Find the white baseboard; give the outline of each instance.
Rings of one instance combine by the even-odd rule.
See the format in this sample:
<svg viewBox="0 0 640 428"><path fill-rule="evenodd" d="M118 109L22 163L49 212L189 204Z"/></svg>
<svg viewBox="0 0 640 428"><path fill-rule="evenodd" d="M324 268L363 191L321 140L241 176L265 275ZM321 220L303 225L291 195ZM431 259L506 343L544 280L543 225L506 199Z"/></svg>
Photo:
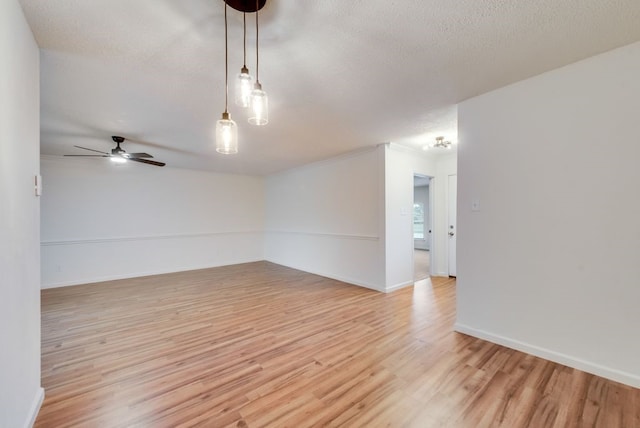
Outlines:
<svg viewBox="0 0 640 428"><path fill-rule="evenodd" d="M414 281L407 281L409 282L404 282L396 284L386 287L385 292L385 293L389 293L408 286L414 285Z"/></svg>
<svg viewBox="0 0 640 428"><path fill-rule="evenodd" d="M29 413L28 418L25 424L25 428L32 428L35 422L40 409L44 399L45 393L44 388L40 387L37 391L31 406Z"/></svg>
<svg viewBox="0 0 640 428"><path fill-rule="evenodd" d="M223 264L185 267L162 270L158 270L141 272L117 275L113 275L82 279L71 281L65 281L54 283L42 284L41 289L55 288L101 282L124 279L187 271L203 269L262 261L266 261L313 274L378 291L383 291L374 285L350 278L324 272L320 272L306 269L303 267L291 266L268 259L245 260L230 262ZM401 284L397 288L405 286ZM385 292L392 291L387 289Z"/></svg>
<svg viewBox="0 0 640 428"><path fill-rule="evenodd" d="M223 264L210 264L198 266L187 266L168 269L164 269L123 274L111 275L89 278L80 279L71 281L64 281L52 283L42 284L41 289L57 288L62 287L94 283L116 280L142 277L147 276L181 272L225 266L262 261L264 259L251 259L247 260L241 260L226 262Z"/></svg>
<svg viewBox="0 0 640 428"><path fill-rule="evenodd" d="M640 376L601 365L564 354L548 349L540 347L485 331L477 329L458 323L453 326L455 331L475 337L532 355L589 373L621 383L640 389Z"/></svg>
<svg viewBox="0 0 640 428"><path fill-rule="evenodd" d="M377 291L384 291L374 285L361 281L352 278L344 277L330 273L323 272L317 271L303 267L289 265L276 261L269 259L264 260L276 264L293 269L299 270L305 272L316 275L343 282L350 284L359 286Z"/></svg>
<svg viewBox="0 0 640 428"><path fill-rule="evenodd" d="M431 276L436 277L449 277L449 274L446 272L436 272L432 274L431 275Z"/></svg>

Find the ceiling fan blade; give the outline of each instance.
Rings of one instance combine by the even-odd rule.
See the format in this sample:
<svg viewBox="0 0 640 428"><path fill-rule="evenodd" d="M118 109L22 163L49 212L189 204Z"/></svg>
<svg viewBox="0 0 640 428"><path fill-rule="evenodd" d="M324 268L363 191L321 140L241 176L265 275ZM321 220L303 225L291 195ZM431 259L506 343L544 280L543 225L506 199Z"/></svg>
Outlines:
<svg viewBox="0 0 640 428"><path fill-rule="evenodd" d="M74 145L74 147L95 152L101 153L105 155L109 155L108 153L97 150L84 147L80 146Z"/></svg>
<svg viewBox="0 0 640 428"><path fill-rule="evenodd" d="M128 160L133 161L139 162L161 167L166 165L165 163L161 162L154 161L145 159L137 158L128 158Z"/></svg>
<svg viewBox="0 0 640 428"><path fill-rule="evenodd" d="M64 155L62 156L69 157L112 157L109 155Z"/></svg>
<svg viewBox="0 0 640 428"><path fill-rule="evenodd" d="M130 158L153 158L153 156L149 154L145 153L127 153L124 155Z"/></svg>

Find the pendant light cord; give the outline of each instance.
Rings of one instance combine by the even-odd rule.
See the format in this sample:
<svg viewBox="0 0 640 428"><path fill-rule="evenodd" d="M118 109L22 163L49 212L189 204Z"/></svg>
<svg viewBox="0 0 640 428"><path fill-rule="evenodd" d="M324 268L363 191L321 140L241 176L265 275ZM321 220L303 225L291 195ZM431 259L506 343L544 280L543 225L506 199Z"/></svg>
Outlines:
<svg viewBox="0 0 640 428"><path fill-rule="evenodd" d="M228 113L228 37L227 32L228 34L227 25L227 4L225 0L224 18L225 26L225 113Z"/></svg>
<svg viewBox="0 0 640 428"><path fill-rule="evenodd" d="M259 49L258 45L259 41L259 29L258 18L259 4L259 0L256 0L256 83L260 84L259 83L259 55L258 53Z"/></svg>
<svg viewBox="0 0 640 428"><path fill-rule="evenodd" d="M243 67L246 68L246 12L243 12Z"/></svg>

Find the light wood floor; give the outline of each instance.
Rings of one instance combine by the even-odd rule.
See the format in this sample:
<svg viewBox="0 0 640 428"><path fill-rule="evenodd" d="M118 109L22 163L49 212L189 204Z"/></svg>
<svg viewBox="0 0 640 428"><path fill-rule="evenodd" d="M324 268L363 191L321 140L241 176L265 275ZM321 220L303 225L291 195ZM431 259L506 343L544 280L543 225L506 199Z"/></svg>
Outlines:
<svg viewBox="0 0 640 428"><path fill-rule="evenodd" d="M418 281L430 277L430 251L426 250L414 249L414 281Z"/></svg>
<svg viewBox="0 0 640 428"><path fill-rule="evenodd" d="M640 427L640 391L452 331L455 314L455 279L434 278L387 295L264 262L42 291L42 377L47 396L36 422L36 427L293 427L324 426L369 427Z"/></svg>

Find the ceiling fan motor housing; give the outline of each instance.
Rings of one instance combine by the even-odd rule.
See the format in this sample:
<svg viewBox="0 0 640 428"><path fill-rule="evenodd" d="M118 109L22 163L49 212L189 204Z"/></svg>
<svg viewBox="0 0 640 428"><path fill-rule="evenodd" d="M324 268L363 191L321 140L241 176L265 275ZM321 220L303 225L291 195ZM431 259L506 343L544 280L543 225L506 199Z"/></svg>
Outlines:
<svg viewBox="0 0 640 428"><path fill-rule="evenodd" d="M120 147L120 143L124 142L124 137L118 136L112 136L113 141L117 144L117 147L111 150L111 151L113 155L124 155L126 152Z"/></svg>

